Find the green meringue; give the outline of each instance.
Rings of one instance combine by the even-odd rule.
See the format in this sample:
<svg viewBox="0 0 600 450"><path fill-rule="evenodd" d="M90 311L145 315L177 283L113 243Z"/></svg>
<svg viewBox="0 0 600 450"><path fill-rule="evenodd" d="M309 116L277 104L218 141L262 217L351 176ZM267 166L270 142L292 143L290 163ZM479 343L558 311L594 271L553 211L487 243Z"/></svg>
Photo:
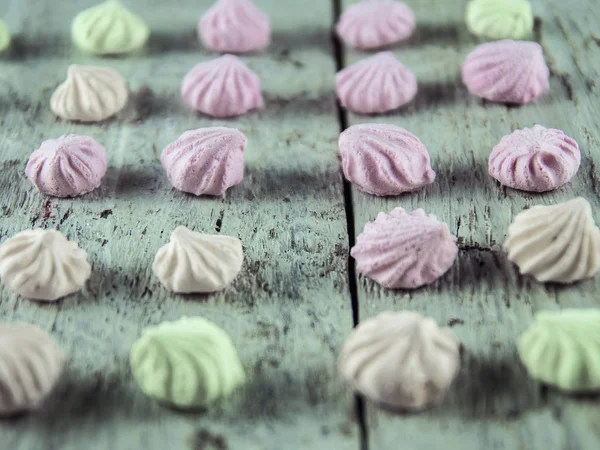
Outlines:
<svg viewBox="0 0 600 450"><path fill-rule="evenodd" d="M470 32L478 36L494 40L507 39L512 39L516 40L523 39L531 35L534 24L534 19L532 7L529 1L525 0L472 0L467 6L466 19L466 23Z"/></svg>
<svg viewBox="0 0 600 450"><path fill-rule="evenodd" d="M7 49L9 47L11 40L11 35L9 30L5 22L1 20L0 21L0 53Z"/></svg>

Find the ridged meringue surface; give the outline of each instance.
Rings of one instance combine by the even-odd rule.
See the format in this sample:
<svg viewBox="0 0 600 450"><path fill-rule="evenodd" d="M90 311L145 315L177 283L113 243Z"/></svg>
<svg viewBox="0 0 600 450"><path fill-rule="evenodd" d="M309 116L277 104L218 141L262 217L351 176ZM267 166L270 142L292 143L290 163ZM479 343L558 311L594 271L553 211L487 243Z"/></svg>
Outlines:
<svg viewBox="0 0 600 450"><path fill-rule="evenodd" d="M600 391L600 311L596 309L571 309L560 311L545 311L536 313L534 322L520 337L518 343L518 350L520 358L531 377L544 383L558 387L566 392L587 392Z"/></svg>
<svg viewBox="0 0 600 450"><path fill-rule="evenodd" d="M434 320L413 312L384 312L376 317L360 322L344 344L338 363L339 372L356 390L378 404L396 409L421 410L439 401L447 391L458 372L460 367L460 342L448 328L440 328Z"/></svg>
<svg viewBox="0 0 600 450"><path fill-rule="evenodd" d="M398 108L412 101L417 92L417 83L415 75L398 61L391 52L381 52L369 58L364 59L337 73L336 77L337 95L343 107L357 113L366 114L384 113Z"/></svg>
<svg viewBox="0 0 600 450"><path fill-rule="evenodd" d="M366 224L363 231L356 239L356 244L351 251L351 255L355 258L357 271L386 287L411 289L431 283L448 271L455 261L458 251L455 238L450 232L447 224L438 221L434 215L426 214L421 208L409 213L399 206L388 213L379 213L375 220Z"/></svg>
<svg viewBox="0 0 600 450"><path fill-rule="evenodd" d="M237 129L221 127L213 127L186 131L179 138L164 149L161 155L161 162L167 173L169 180L176 189L198 195L223 195L226 190L242 181L244 172L244 158L243 154L247 145L247 137Z"/></svg>
<svg viewBox="0 0 600 450"><path fill-rule="evenodd" d="M386 124L358 124L350 127L341 134L339 140L339 148L342 159L342 166L345 177L363 191L378 196L394 195L417 190L424 186L432 183L435 178L435 173L431 167L428 151L422 142L414 135L402 128Z"/></svg>
<svg viewBox="0 0 600 450"><path fill-rule="evenodd" d="M213 117L222 118L238 116L263 106L260 80L256 74L251 70L237 57L233 55L225 55L216 59L198 64L184 77L181 87L181 94L185 103L191 108Z"/></svg>
<svg viewBox="0 0 600 450"><path fill-rule="evenodd" d="M27 411L38 409L51 392L59 379L64 363L64 359L60 350L54 339L46 332L36 326L25 324L0 324L0 416L8 416Z"/></svg>
<svg viewBox="0 0 600 450"><path fill-rule="evenodd" d="M556 189L568 182L577 173L581 160L581 155L577 142L558 129L548 129L538 124L533 127L518 130L509 135L503 137L499 144L495 146L489 158L489 174L505 186L525 191L542 192Z"/></svg>
<svg viewBox="0 0 600 450"><path fill-rule="evenodd" d="M550 206L535 206L517 215L509 228L504 248L508 254L508 259L518 266L521 274L531 275L540 282L554 282L569 283L594 276L600 268L600 231L594 221L590 204L583 198L579 197L566 202Z"/></svg>
<svg viewBox="0 0 600 450"><path fill-rule="evenodd" d="M242 244L239 239L229 236L204 234L192 231L183 226L179 226L171 233L170 242L159 249L155 257L152 269L156 276L167 289L177 293L208 293L222 290L233 281L240 272L243 262L243 253Z"/></svg>
<svg viewBox="0 0 600 450"><path fill-rule="evenodd" d="M462 68L462 77L464 83L472 94L490 101L517 104L526 104L548 91L550 73L545 61L542 48L539 44L532 42L506 40L483 44L475 48L468 56Z"/></svg>
<svg viewBox="0 0 600 450"><path fill-rule="evenodd" d="M346 44L356 49L367 50L380 48L394 44L410 37L414 30L416 22L414 13L408 6L398 0L364 0L348 7L341 16L336 28L337 33Z"/></svg>
<svg viewBox="0 0 600 450"><path fill-rule="evenodd" d="M100 4L80 12L74 19L72 23L71 32L73 41L77 47L86 52L99 55L121 54L133 52L143 47L150 36L150 30L143 20L129 11L120 0L108 0Z"/></svg>
<svg viewBox="0 0 600 450"><path fill-rule="evenodd" d="M0 276L3 284L21 296L36 300L53 301L80 290L91 275L91 267L87 260L87 253L75 242L69 241L60 232L53 230L34 229L23 231L8 239L0 245Z"/></svg>
<svg viewBox="0 0 600 450"><path fill-rule="evenodd" d="M185 317L173 322L166 322L144 329L142 335L132 346L130 356L131 369L134 377L142 390L146 395L159 401L180 408L193 408L208 405L218 399L229 395L245 381L244 370L233 343L225 331L212 322L199 317Z"/></svg>
<svg viewBox="0 0 600 450"><path fill-rule="evenodd" d="M5 22L0 19L0 53L7 49L10 45L11 39L11 34Z"/></svg>
<svg viewBox="0 0 600 450"><path fill-rule="evenodd" d="M107 168L107 158L105 148L89 136L68 135L53 139L47 140L42 143L39 149L33 152L28 161L25 172L30 181L44 194L57 197L76 197L87 193L99 187Z"/></svg>
<svg viewBox="0 0 600 450"><path fill-rule="evenodd" d="M532 6L530 2L526 0L472 0L467 4L466 17L466 21L467 27L472 34L494 40L509 39L524 39L531 35L534 27L534 18Z"/></svg>
<svg viewBox="0 0 600 450"><path fill-rule="evenodd" d="M126 106L129 96L129 91L126 81L116 70L104 67L72 65L68 68L67 80L58 87L51 98L50 105L54 114L64 119L85 122L95 122L104 120L120 112Z"/></svg>
<svg viewBox="0 0 600 450"><path fill-rule="evenodd" d="M198 34L203 46L209 50L224 53L247 53L262 50L270 44L271 32L269 17L263 12L250 0L218 0L202 17L198 27Z"/></svg>

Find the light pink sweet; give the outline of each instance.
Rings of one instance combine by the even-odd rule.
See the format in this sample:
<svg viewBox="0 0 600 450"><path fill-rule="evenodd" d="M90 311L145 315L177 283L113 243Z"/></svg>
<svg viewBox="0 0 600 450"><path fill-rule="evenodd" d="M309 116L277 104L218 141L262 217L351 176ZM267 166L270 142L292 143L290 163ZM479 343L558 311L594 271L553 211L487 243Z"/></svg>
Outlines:
<svg viewBox="0 0 600 450"><path fill-rule="evenodd" d="M346 44L356 49L367 50L380 48L391 45L406 39L412 34L415 28L415 16L412 10L402 2L394 0L364 0L356 4L349 6L342 14L336 28L337 33Z"/></svg>
<svg viewBox="0 0 600 450"><path fill-rule="evenodd" d="M181 87L181 94L184 101L188 106L212 117L222 118L238 116L263 106L260 81L257 75L251 70L237 57L233 55L225 55L216 59L198 64L184 77Z"/></svg>
<svg viewBox="0 0 600 450"><path fill-rule="evenodd" d="M339 138L339 148L342 159L342 166L345 177L363 191L378 196L394 195L417 190L424 186L432 183L435 178L435 173L432 169L428 152L424 144L414 135L402 128L385 124L361 124L352 126L343 132Z"/></svg>
<svg viewBox="0 0 600 450"><path fill-rule="evenodd" d="M161 162L167 173L168 179L176 189L197 195L221 195L230 187L240 183L243 179L244 169L244 160L243 153L247 145L247 137L237 129L222 127L213 127L186 131L179 138L164 149L161 155Z"/></svg>
<svg viewBox="0 0 600 450"><path fill-rule="evenodd" d="M375 220L366 224L362 233L357 237L356 244L351 250L351 254L355 259L358 272L389 288L413 289L432 282L448 271L455 261L458 251L456 240L445 223L439 222L434 215L426 214L421 208L409 213L399 207L388 213L379 213Z"/></svg>
<svg viewBox="0 0 600 450"><path fill-rule="evenodd" d="M44 141L38 150L34 151L30 157L25 170L26 175L33 184L44 194L57 197L76 197L87 193L99 187L107 168L107 157L105 148L89 136L68 135Z"/></svg>
<svg viewBox="0 0 600 450"><path fill-rule="evenodd" d="M485 99L496 102L519 104L526 104L546 92L549 88L549 70L545 62L542 47L534 42L504 40L483 44L475 48L468 56L462 68L462 77L464 83L472 94Z"/></svg>
<svg viewBox="0 0 600 450"><path fill-rule="evenodd" d="M516 189L527 191L540 192L554 190L568 182L577 173L581 160L581 155L577 142L560 130L554 129L549 129L536 124L533 128L525 128L503 137L499 143L495 146L489 158L489 174L503 185Z"/></svg>
<svg viewBox="0 0 600 450"><path fill-rule="evenodd" d="M342 105L346 108L357 113L368 114L384 113L398 108L410 102L415 96L417 92L417 83L415 75L398 61L391 52L382 52L371 57L360 61L341 71L336 75L337 89L337 95Z"/></svg>
<svg viewBox="0 0 600 450"><path fill-rule="evenodd" d="M261 50L269 45L271 36L269 17L263 12L250 0L218 0L202 17L198 26L198 34L203 46L209 50L224 53L247 53Z"/></svg>

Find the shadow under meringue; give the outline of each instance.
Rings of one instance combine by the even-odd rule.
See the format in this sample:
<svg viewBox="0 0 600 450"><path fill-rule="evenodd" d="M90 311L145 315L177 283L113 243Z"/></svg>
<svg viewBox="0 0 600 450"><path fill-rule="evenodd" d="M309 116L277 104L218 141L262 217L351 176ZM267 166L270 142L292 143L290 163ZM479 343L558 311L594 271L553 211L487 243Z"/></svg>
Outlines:
<svg viewBox="0 0 600 450"><path fill-rule="evenodd" d="M272 33L271 44L267 51L269 54L282 55L290 54L293 51L305 49L319 49L328 54L332 52L331 32L330 28L310 26L303 27L285 30L286 29L275 29Z"/></svg>
<svg viewBox="0 0 600 450"><path fill-rule="evenodd" d="M153 31L146 45L144 52L148 55L156 55L168 53L175 53L179 52L186 53L196 53L200 56L205 52L200 44L195 28L175 30L161 30Z"/></svg>

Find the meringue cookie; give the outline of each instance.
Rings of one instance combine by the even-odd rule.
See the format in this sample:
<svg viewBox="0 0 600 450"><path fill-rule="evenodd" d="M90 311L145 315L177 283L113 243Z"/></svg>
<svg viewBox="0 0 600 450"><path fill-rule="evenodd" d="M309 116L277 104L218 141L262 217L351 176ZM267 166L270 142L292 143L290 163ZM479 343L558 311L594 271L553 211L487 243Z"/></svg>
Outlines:
<svg viewBox="0 0 600 450"><path fill-rule="evenodd" d="M336 91L342 106L354 112L363 114L384 113L398 108L410 102L415 96L417 92L417 83L415 75L398 61L391 52L381 52L374 56L360 61L337 73L336 78Z"/></svg>
<svg viewBox="0 0 600 450"><path fill-rule="evenodd" d="M519 355L530 376L547 384L556 386L567 392L587 392L600 391L600 311L596 309L572 309L560 311L545 311L536 313L533 324L520 336L518 343L518 349Z"/></svg>
<svg viewBox="0 0 600 450"><path fill-rule="evenodd" d="M345 177L360 189L368 193L379 196L394 195L417 190L424 186L432 183L435 178L435 172L431 169L429 155L426 148L418 138L404 129L392 125L378 124L361 124L352 126L341 134L339 140L339 147L342 159L342 166Z"/></svg>
<svg viewBox="0 0 600 450"><path fill-rule="evenodd" d="M364 50L376 49L397 43L410 37L415 28L415 16L411 9L402 2L394 0L364 0L356 4L349 6L342 14L336 28L337 33L346 44L354 48Z"/></svg>
<svg viewBox="0 0 600 450"><path fill-rule="evenodd" d="M232 117L244 114L254 109L262 108L263 104L260 81L257 75L252 71L237 57L233 55L225 55L216 59L198 64L184 77L181 87L181 94L184 101L191 108L213 117L221 118Z"/></svg>
<svg viewBox="0 0 600 450"><path fill-rule="evenodd" d="M177 140L167 146L161 154L161 162L167 173L169 180L176 189L198 195L222 195L230 187L240 183L243 179L244 169L243 153L247 145L247 137L237 129L221 127L214 127L187 131L180 136Z"/></svg>
<svg viewBox="0 0 600 450"><path fill-rule="evenodd" d="M354 388L371 400L382 405L396 409L421 410L439 401L447 391L458 373L460 366L460 342L448 328L440 328L434 320L413 312L384 312L376 317L360 322L345 342L339 360L338 367L341 374Z"/></svg>
<svg viewBox="0 0 600 450"><path fill-rule="evenodd" d="M142 390L146 395L163 403L181 408L190 408L206 406L218 399L229 395L245 381L244 369L232 341L225 331L212 322L199 317L185 317L173 322L164 322L156 326L146 328L141 336L132 346L130 356L131 369L134 377Z"/></svg>
<svg viewBox="0 0 600 450"><path fill-rule="evenodd" d="M517 215L508 230L508 236L503 246L508 255L508 259L517 265L521 274L531 275L540 282L553 282L570 283L594 276L600 268L600 229L595 225L590 204L583 198L579 197L566 202L551 206L535 206Z"/></svg>
<svg viewBox="0 0 600 450"><path fill-rule="evenodd" d="M357 271L386 287L412 289L431 283L448 271L455 261L458 251L455 238L450 232L446 224L438 221L434 215L426 214L421 208L409 213L398 206L388 214L381 212L374 221L366 224L364 230L356 239L356 245L351 249L351 254L356 260Z"/></svg>
<svg viewBox="0 0 600 450"><path fill-rule="evenodd" d="M208 293L222 290L234 280L241 270L243 259L242 243L239 239L229 236L204 234L192 231L183 226L179 226L171 233L170 242L159 249L155 257L152 268L155 275L167 289L177 293Z"/></svg>
<svg viewBox="0 0 600 450"><path fill-rule="evenodd" d="M548 129L539 125L533 127L515 131L510 135L503 137L499 144L494 147L489 159L489 174L501 183L506 186L525 191L542 192L554 190L568 182L577 173L581 159L581 154L577 143L558 129Z"/></svg>
<svg viewBox="0 0 600 450"><path fill-rule="evenodd" d="M7 49L9 47L11 40L11 35L9 30L5 22L1 20L0 21L0 53Z"/></svg>
<svg viewBox="0 0 600 450"><path fill-rule="evenodd" d="M203 16L198 26L198 34L203 46L209 50L224 53L247 53L261 50L269 46L271 35L269 17L263 12L250 0L218 0Z"/></svg>
<svg viewBox="0 0 600 450"><path fill-rule="evenodd" d="M549 70L545 62L542 47L534 42L528 42L506 40L479 45L468 56L462 68L462 77L464 83L472 94L491 101L506 103L525 104L545 93L549 88Z"/></svg>
<svg viewBox="0 0 600 450"><path fill-rule="evenodd" d="M0 277L5 285L21 296L37 300L54 301L80 290L91 275L91 267L87 260L87 253L78 247L77 243L69 241L58 231L52 230L35 229L23 231L10 238L0 245Z"/></svg>
<svg viewBox="0 0 600 450"><path fill-rule="evenodd" d="M28 161L25 172L30 181L44 194L57 197L73 197L85 194L99 187L107 168L107 158L105 149L90 136L68 135L53 139L47 140L42 143L39 149L33 152Z"/></svg>
<svg viewBox="0 0 600 450"><path fill-rule="evenodd" d="M125 79L115 70L103 67L71 65L68 70L67 80L58 87L51 98L50 105L54 114L64 119L85 122L95 122L104 120L120 112L126 106L129 96L129 91Z"/></svg>
<svg viewBox="0 0 600 450"><path fill-rule="evenodd" d="M96 6L85 10L75 17L72 23L71 32L73 41L77 47L86 52L99 55L118 54L130 53L143 47L150 36L150 29L140 18L126 9L120 0L108 0Z"/></svg>
<svg viewBox="0 0 600 450"><path fill-rule="evenodd" d="M38 327L27 324L0 324L0 379L0 416L6 416L32 410L38 409L51 392L59 379L64 363L64 359L54 339L47 333Z"/></svg>
<svg viewBox="0 0 600 450"><path fill-rule="evenodd" d="M472 0L467 4L466 19L467 28L473 34L494 40L507 39L522 39L531 35L534 27L534 17L531 3L526 0Z"/></svg>

